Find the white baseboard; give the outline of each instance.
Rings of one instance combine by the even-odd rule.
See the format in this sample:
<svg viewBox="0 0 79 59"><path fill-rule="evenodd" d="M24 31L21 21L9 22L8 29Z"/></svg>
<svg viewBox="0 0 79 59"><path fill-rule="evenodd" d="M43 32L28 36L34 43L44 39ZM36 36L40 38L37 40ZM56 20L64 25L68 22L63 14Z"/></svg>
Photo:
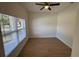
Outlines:
<svg viewBox="0 0 79 59"><path fill-rule="evenodd" d="M60 38L61 37L56 36L57 38L65 44L72 49L72 46Z"/></svg>
<svg viewBox="0 0 79 59"><path fill-rule="evenodd" d="M49 36L37 37L32 36L29 38L53 38L57 36Z"/></svg>

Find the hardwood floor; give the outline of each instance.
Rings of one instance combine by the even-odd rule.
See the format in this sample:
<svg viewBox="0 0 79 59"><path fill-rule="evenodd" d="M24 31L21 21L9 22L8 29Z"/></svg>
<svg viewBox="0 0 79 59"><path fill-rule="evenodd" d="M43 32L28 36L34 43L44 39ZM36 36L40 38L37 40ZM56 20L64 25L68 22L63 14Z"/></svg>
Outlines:
<svg viewBox="0 0 79 59"><path fill-rule="evenodd" d="M19 55L19 57L69 57L71 54L71 49L59 40L60 39L54 38L30 38L28 41Z"/></svg>

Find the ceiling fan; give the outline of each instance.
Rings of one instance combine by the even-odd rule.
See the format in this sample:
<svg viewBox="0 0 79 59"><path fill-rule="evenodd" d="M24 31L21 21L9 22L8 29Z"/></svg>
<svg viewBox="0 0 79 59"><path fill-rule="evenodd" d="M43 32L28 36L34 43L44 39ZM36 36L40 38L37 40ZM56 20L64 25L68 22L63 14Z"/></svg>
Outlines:
<svg viewBox="0 0 79 59"><path fill-rule="evenodd" d="M51 10L51 6L56 6L60 5L60 3L54 2L53 3L47 2L43 2L41 3L36 3L34 4L43 6L40 10L46 9Z"/></svg>

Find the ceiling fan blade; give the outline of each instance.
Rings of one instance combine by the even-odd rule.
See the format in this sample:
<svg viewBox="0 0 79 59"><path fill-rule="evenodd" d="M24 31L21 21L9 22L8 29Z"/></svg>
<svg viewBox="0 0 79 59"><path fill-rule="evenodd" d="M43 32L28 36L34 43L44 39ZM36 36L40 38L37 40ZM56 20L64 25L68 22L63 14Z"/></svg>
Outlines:
<svg viewBox="0 0 79 59"><path fill-rule="evenodd" d="M54 4L50 4L50 6L57 6L61 4L59 3L52 3Z"/></svg>
<svg viewBox="0 0 79 59"><path fill-rule="evenodd" d="M43 5L44 7L44 4L36 3L34 4L39 5Z"/></svg>
<svg viewBox="0 0 79 59"><path fill-rule="evenodd" d="M48 9L49 10L51 10L50 6Z"/></svg>
<svg viewBox="0 0 79 59"><path fill-rule="evenodd" d="M49 5L47 4L49 3L45 2L44 1L45 5Z"/></svg>
<svg viewBox="0 0 79 59"><path fill-rule="evenodd" d="M44 9L44 8L43 6L40 10Z"/></svg>

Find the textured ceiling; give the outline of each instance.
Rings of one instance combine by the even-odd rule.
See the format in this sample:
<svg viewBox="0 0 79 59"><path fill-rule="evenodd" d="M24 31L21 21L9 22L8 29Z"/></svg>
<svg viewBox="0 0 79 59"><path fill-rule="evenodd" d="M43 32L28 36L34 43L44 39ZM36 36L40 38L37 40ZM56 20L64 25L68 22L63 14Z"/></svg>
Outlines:
<svg viewBox="0 0 79 59"><path fill-rule="evenodd" d="M53 13L58 12L70 6L72 4L68 2L60 2L60 5L58 6L51 6L52 11L51 9L51 11L45 9L41 10L39 9L43 6L35 5L35 2L22 2L24 3L19 3L29 12L52 12ZM52 1L51 3L53 3Z"/></svg>

